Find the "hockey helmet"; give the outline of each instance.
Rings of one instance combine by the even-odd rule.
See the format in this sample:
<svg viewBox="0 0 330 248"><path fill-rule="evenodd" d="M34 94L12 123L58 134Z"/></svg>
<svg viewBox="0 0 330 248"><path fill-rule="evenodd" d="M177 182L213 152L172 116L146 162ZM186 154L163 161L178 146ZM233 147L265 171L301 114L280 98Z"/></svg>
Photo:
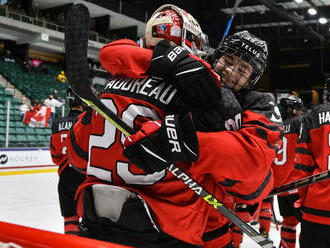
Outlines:
<svg viewBox="0 0 330 248"><path fill-rule="evenodd" d="M165 39L169 41L173 45L181 46L194 55L201 56L206 54L209 47L207 34L203 33L199 24L195 18L189 13L174 5L169 4L165 4L157 9L152 15L148 22L147 21L145 36L146 47L153 48L160 40Z"/></svg>
<svg viewBox="0 0 330 248"><path fill-rule="evenodd" d="M284 97L283 97L280 102L280 106L282 111L282 113L281 113L284 119L285 119L291 115L294 116L298 115L297 114L297 110L301 110L303 107L303 101L298 97L294 95L289 95Z"/></svg>
<svg viewBox="0 0 330 248"><path fill-rule="evenodd" d="M251 75L247 78L248 82L243 87L249 89L253 88L263 73L265 69L267 64L268 50L267 43L264 41L245 30L245 31L238 32L226 38L223 42L219 44L214 53L212 59L215 66L221 57L225 55L230 56L235 56L252 66L252 70ZM219 71L220 76L229 77L225 75L223 75ZM226 67L226 63L222 66ZM239 73L242 71L238 71Z"/></svg>

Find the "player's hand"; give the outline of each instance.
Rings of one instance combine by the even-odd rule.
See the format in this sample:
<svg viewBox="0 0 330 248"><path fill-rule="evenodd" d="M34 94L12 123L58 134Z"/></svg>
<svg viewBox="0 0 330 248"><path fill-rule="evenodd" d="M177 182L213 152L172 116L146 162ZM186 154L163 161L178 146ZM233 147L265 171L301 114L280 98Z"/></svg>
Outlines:
<svg viewBox="0 0 330 248"><path fill-rule="evenodd" d="M190 112L184 115L167 115L162 122L158 121L150 121L143 124L141 129L137 133L126 138L124 145L125 148L123 154L140 168L149 174L163 170L175 161L192 162L197 160L199 155L198 142L195 128L190 116Z"/></svg>
<svg viewBox="0 0 330 248"><path fill-rule="evenodd" d="M153 50L153 55L149 70L149 75L162 78L165 80L169 80L178 90L179 95L188 106L191 112L192 111L197 109L204 110L218 107L221 97L221 83L218 75L213 71L208 63L201 59L189 53L181 47L177 46L175 47L171 46L167 40L163 40L158 43Z"/></svg>

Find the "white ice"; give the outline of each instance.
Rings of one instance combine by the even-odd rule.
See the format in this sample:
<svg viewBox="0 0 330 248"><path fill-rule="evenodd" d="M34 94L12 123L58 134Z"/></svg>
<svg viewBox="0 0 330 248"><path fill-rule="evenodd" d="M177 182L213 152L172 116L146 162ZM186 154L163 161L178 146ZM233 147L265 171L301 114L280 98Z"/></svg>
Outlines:
<svg viewBox="0 0 330 248"><path fill-rule="evenodd" d="M63 223L60 211L58 199L57 188L58 177L57 173L42 173L40 174L18 175L4 176L0 176L0 221L12 223L55 232L63 233ZM280 238L279 231L277 231L275 225L272 224L270 234L270 239L274 241L277 248L278 246ZM249 237L244 236L243 242L240 248L259 248ZM274 205L277 218L282 220L278 212L277 204L276 201Z"/></svg>

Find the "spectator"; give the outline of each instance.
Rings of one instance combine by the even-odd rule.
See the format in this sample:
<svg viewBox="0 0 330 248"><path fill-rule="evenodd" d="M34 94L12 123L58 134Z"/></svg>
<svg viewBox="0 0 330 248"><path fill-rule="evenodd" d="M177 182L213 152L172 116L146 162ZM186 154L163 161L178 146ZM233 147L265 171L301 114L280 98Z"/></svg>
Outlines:
<svg viewBox="0 0 330 248"><path fill-rule="evenodd" d="M28 105L24 102L19 106L20 116L22 121L24 118L25 113L29 110L29 109Z"/></svg>
<svg viewBox="0 0 330 248"><path fill-rule="evenodd" d="M22 71L24 71L26 73L30 73L31 72L31 68L27 60L25 60L21 63L21 67Z"/></svg>
<svg viewBox="0 0 330 248"><path fill-rule="evenodd" d="M4 60L7 62L15 63L15 59L13 57L11 53L11 51L7 50L5 52Z"/></svg>
<svg viewBox="0 0 330 248"><path fill-rule="evenodd" d="M57 80L60 82L65 83L67 80L66 76L64 72L65 71L61 71L57 76Z"/></svg>
<svg viewBox="0 0 330 248"><path fill-rule="evenodd" d="M53 124L56 118L56 107L60 107L64 105L65 102L61 102L55 99L53 95L51 94L50 93L48 100L47 98L44 102L45 106L50 107L51 107L51 118L50 118L52 122Z"/></svg>

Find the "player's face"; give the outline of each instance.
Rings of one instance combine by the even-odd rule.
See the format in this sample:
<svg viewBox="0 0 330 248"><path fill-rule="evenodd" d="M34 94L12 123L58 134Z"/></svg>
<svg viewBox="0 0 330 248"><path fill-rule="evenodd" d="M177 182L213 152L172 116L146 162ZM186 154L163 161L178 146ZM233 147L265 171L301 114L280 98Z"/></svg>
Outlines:
<svg viewBox="0 0 330 248"><path fill-rule="evenodd" d="M253 66L243 60L237 56L227 54L229 55L223 55L218 61L215 66L214 70L220 75L222 83L236 92L238 91L248 83L248 80L251 75L253 71Z"/></svg>

